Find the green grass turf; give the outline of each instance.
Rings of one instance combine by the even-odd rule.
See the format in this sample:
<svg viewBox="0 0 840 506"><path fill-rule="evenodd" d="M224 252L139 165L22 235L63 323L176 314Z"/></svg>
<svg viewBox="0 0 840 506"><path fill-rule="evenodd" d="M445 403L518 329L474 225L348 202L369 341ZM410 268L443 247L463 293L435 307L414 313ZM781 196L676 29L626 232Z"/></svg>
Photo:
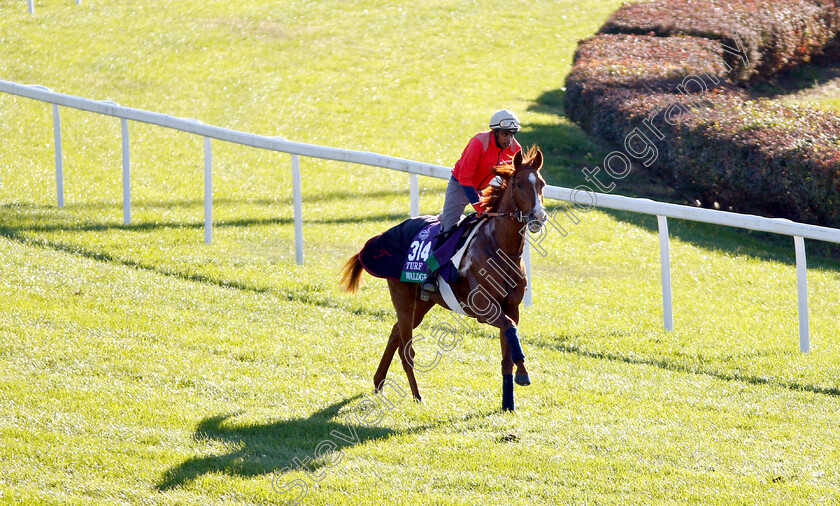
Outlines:
<svg viewBox="0 0 840 506"><path fill-rule="evenodd" d="M56 209L50 107L21 98L0 95L0 442L0 502L36 504L272 504L289 498L271 488L298 479L308 484L307 504L797 503L835 503L840 495L838 456L840 264L810 241L809 289L813 354L799 354L793 240L683 222L671 222L676 332L662 331L658 247L654 218L593 211L547 238L547 256L534 255L534 306L523 311L521 331L535 385L517 389L518 415L500 413L499 346L495 330L475 324L435 369L417 375L425 401L419 405L396 395L362 424L355 409L370 404L373 373L394 318L384 282L370 279L355 297L336 288L338 268L366 239L408 216L408 180L404 173L303 158L305 266L294 265L289 156L214 142L214 244L202 244L202 140L185 134L131 123L133 223L122 226L119 121L62 108L67 206ZM466 142L498 107L514 108L526 124L519 141L544 147L549 183L577 185L580 165L597 163L604 153L561 115L562 86L578 39L593 33L620 2L336 2L220 2L194 4L163 2L38 2L33 16L22 2L0 1L1 78L266 135L452 165ZM443 181L421 178L421 213L437 213L442 204ZM339 446L309 469L295 469L294 459L314 458L323 440ZM436 309L419 330L427 336L453 317ZM428 363L436 350L428 340L418 346L418 359ZM389 377L406 390L405 374L396 362ZM357 441L344 444L333 435L353 428Z"/></svg>

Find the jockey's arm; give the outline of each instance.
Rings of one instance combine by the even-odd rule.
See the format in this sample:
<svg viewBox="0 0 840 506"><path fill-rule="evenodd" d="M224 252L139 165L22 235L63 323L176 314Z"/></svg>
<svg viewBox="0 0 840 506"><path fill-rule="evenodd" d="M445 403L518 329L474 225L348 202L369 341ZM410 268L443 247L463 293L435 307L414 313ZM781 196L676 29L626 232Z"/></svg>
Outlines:
<svg viewBox="0 0 840 506"><path fill-rule="evenodd" d="M481 213L485 211L485 210L480 201L479 193L475 187L470 185L466 185L462 184L462 188L467 196L471 204L476 211L476 212Z"/></svg>

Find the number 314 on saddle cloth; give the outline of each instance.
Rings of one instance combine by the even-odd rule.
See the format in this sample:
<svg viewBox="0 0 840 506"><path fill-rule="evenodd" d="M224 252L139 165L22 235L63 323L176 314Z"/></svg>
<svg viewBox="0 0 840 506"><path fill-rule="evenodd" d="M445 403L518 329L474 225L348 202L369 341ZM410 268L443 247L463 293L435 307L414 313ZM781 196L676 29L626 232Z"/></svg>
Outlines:
<svg viewBox="0 0 840 506"><path fill-rule="evenodd" d="M431 252L433 238L440 232L440 222L427 225L418 232L410 244L406 259L401 274L400 280L404 282L422 283L426 278L428 274L428 267L427 260Z"/></svg>

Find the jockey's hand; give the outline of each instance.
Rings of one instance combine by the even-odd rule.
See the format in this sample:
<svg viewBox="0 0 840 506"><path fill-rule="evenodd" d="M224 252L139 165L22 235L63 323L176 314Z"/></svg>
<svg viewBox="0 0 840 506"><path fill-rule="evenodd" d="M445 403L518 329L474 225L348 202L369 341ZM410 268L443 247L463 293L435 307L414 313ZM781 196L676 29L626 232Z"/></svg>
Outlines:
<svg viewBox="0 0 840 506"><path fill-rule="evenodd" d="M481 214L485 212L486 212L486 210L483 205L479 202L480 203L472 203L473 208L475 209L476 213Z"/></svg>

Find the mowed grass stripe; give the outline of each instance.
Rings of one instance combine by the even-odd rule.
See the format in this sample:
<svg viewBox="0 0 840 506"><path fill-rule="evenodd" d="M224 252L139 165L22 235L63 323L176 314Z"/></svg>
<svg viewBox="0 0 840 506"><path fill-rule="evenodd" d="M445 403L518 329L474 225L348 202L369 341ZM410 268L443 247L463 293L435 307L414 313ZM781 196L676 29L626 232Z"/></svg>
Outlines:
<svg viewBox="0 0 840 506"><path fill-rule="evenodd" d="M352 405L369 391L369 378L389 323L350 319L342 312L279 299L269 294L230 289L28 247L5 240L0 243L0 254L15 261L3 273L8 323L4 329L4 427L12 464L6 479L24 489L34 479L46 500L140 498L152 493L160 500L202 501L225 489L242 501L275 500L268 483L293 457L304 458L333 428L352 421ZM535 347L530 353L539 366L541 380L530 389L520 389L520 416L512 417L497 412L496 341L472 336L436 370L420 377L427 402L418 406L404 400L387 412L378 431L361 444L343 450L348 460L309 492L316 505L346 499L345 490L377 485L357 498L371 502L394 495L408 501L426 497L454 505L509 496L617 501L642 495L655 501L695 495L698 500L738 498L743 486L757 487L755 498L783 500L830 497L837 446L809 444L830 435L837 397L669 371L645 364L629 364ZM185 462L198 464L178 488L156 491ZM211 437L193 434L203 419L231 415ZM346 401L332 419L301 424L321 408ZM47 475L32 476L17 456L35 458ZM610 474L642 478L595 486ZM661 476L678 478L684 489L661 485ZM540 462L539 472L520 465L522 461ZM487 473L502 469L505 475L487 482ZM383 467L396 475L385 481L378 477ZM420 477L423 485L403 488ZM398 369L391 376L405 386ZM299 471L286 477L309 479ZM68 466L73 470L72 477L59 471ZM380 336L374 351L368 341Z"/></svg>
<svg viewBox="0 0 840 506"><path fill-rule="evenodd" d="M811 325L815 354L798 354L795 270L788 262L754 260L726 255L710 258L706 250L675 240L673 247L677 333L666 334L661 331L661 307L656 236L632 226L612 224L605 214L592 214L567 237L553 236L541 245L549 249L546 259L535 255L534 281L537 305L526 310L522 329L537 343L604 357L627 357L630 361L665 364L669 367L831 393L839 388L830 365L839 343L832 338L839 307L826 288L837 284L837 274L832 271L811 271ZM302 268L285 263L278 255L291 253L292 243L284 237L291 227L223 227L212 247L200 243L192 226L147 230L142 226L62 230L46 225L47 233L33 233L25 226L5 229L4 235L24 242L187 279L228 287L272 293L285 298L387 320L393 315L384 282L365 277L368 283L359 298L341 295L335 285L340 264L365 239L390 224L348 218L346 222L321 227L320 218L307 221L307 231L322 229L321 233L307 233L307 266ZM495 335L489 327L475 326L483 334ZM347 238L344 244L329 241L332 237ZM697 335L718 337L698 340Z"/></svg>

